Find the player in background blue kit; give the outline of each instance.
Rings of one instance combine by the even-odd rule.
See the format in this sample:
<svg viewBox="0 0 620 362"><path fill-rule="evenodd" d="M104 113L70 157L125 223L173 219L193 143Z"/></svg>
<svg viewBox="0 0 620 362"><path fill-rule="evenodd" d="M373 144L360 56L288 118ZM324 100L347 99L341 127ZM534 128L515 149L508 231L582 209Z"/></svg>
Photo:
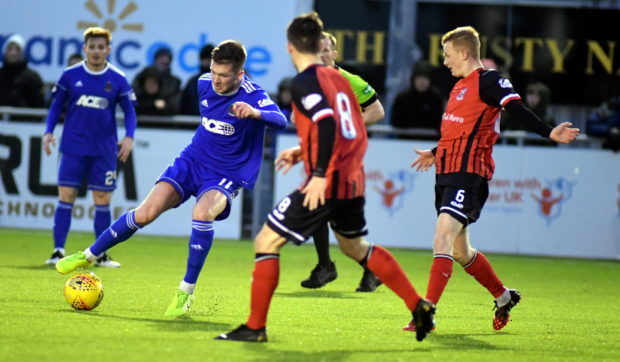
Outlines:
<svg viewBox="0 0 620 362"><path fill-rule="evenodd" d="M71 222L72 208L83 180L87 179L88 187L92 192L95 206L94 229L96 238L111 225L110 203L116 184L117 157L122 162L126 161L133 147L133 139L137 121L134 106L135 96L131 87L122 72L107 62L106 58L110 52L111 33L104 28L90 27L84 33L84 41L83 50L86 55L86 60L69 67L65 70L53 89L53 99L49 112L43 144L47 156L51 154L50 144L55 145L54 129L63 110L64 104L68 105L60 145L60 158L58 176L59 201L55 211L53 228L54 250L52 255L45 264L54 265L64 256L64 249ZM125 137L118 143L115 111L118 103L125 114ZM103 252L96 254L96 266L117 267L121 265Z"/></svg>
<svg viewBox="0 0 620 362"><path fill-rule="evenodd" d="M132 236L137 230L150 223L166 210L179 206L193 195L197 200L192 213L192 229L189 241L189 255L185 275L170 305L166 311L166 315L175 316L183 315L191 305L196 282L211 247L214 235L214 221L228 218L232 202L241 187L251 189L255 182L261 165L264 134L266 126L281 129L286 126L286 118L264 90L245 75L243 69L247 54L241 42L229 40L221 43L213 50L211 72L203 74L198 81L201 121L191 142L162 174L147 197L137 208L126 213L118 219L87 250L63 258L55 265L58 272L65 274L79 268L86 268L101 253Z"/></svg>

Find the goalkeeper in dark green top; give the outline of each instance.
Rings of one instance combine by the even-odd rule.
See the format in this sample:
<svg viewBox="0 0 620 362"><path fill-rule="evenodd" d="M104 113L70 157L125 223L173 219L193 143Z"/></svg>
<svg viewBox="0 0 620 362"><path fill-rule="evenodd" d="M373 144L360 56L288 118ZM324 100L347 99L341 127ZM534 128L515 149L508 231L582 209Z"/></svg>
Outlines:
<svg viewBox="0 0 620 362"><path fill-rule="evenodd" d="M322 60L326 65L334 67L348 80L361 107L363 119L366 126L373 124L384 118L385 113L382 105L378 98L375 90L364 80L360 77L350 73L334 64L337 56L336 45L336 38L330 33L324 32L320 47L320 55ZM302 281L301 285L306 288L319 288L332 281L337 278L337 272L334 264L330 257L329 250L329 230L326 224L314 233L313 238L318 256L318 263L307 279ZM370 270L364 267L364 274L356 291L361 292L373 292L381 283Z"/></svg>

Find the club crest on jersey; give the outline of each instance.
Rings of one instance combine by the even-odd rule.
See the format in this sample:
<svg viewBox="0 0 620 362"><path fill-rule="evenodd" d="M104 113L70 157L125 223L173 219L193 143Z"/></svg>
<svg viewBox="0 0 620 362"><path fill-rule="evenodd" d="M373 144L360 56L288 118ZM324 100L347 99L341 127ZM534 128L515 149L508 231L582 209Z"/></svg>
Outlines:
<svg viewBox="0 0 620 362"><path fill-rule="evenodd" d="M226 122L215 120L209 119L206 117L202 117L202 124L205 129L210 132L226 136L230 136L234 134L235 130L234 126Z"/></svg>
<svg viewBox="0 0 620 362"><path fill-rule="evenodd" d="M109 103L108 99L101 97L89 95L83 95L77 100L76 105L91 108L98 109L102 109L102 110L107 108Z"/></svg>
<svg viewBox="0 0 620 362"><path fill-rule="evenodd" d="M511 83L508 79L504 78L501 78L499 81L499 83L500 87L505 88L513 88L512 84Z"/></svg>
<svg viewBox="0 0 620 362"><path fill-rule="evenodd" d="M112 90L112 83L109 81L107 81L104 88L104 91L109 92L113 91Z"/></svg>
<svg viewBox="0 0 620 362"><path fill-rule="evenodd" d="M459 101L463 100L466 92L467 92L467 88L463 88L465 89L462 89L456 97L456 100Z"/></svg>
<svg viewBox="0 0 620 362"><path fill-rule="evenodd" d="M270 105L274 104L274 103L270 98L266 98L258 101L258 106L262 108L267 106Z"/></svg>
<svg viewBox="0 0 620 362"><path fill-rule="evenodd" d="M320 94L316 93L312 93L301 99L302 104L306 110L310 110L322 100L322 96Z"/></svg>

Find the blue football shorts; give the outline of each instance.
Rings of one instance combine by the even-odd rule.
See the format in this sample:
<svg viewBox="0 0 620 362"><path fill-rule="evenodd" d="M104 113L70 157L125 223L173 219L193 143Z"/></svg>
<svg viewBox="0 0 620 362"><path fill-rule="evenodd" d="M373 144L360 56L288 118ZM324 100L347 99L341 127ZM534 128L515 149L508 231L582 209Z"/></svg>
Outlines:
<svg viewBox="0 0 620 362"><path fill-rule="evenodd" d="M181 155L175 159L173 163L162 173L157 182L163 181L172 185L180 196L180 202L174 207L177 207L187 201L191 196L195 196L197 200L206 192L214 189L219 191L227 197L228 201L226 207L216 218L216 220L224 220L229 216L233 200L239 193L241 188L241 184L225 176L218 174L206 166L195 161L188 157Z"/></svg>
<svg viewBox="0 0 620 362"><path fill-rule="evenodd" d="M112 154L103 156L82 156L65 154L61 154L58 172L58 185L67 187L80 188L85 177L87 181L88 189L102 191L110 192L116 189L117 163L116 154Z"/></svg>

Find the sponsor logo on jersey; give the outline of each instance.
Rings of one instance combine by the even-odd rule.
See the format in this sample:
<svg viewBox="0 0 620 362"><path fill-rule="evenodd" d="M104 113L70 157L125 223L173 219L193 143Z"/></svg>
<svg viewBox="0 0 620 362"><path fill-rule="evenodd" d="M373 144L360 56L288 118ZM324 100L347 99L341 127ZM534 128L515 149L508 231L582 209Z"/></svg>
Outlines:
<svg viewBox="0 0 620 362"><path fill-rule="evenodd" d="M371 86L369 85L367 85L363 90L363 94L368 94L372 93L372 89L373 90Z"/></svg>
<svg viewBox="0 0 620 362"><path fill-rule="evenodd" d="M270 98L266 98L258 101L258 106L262 108L267 106L270 105L274 104L274 103Z"/></svg>
<svg viewBox="0 0 620 362"><path fill-rule="evenodd" d="M83 95L77 100L76 105L91 108L98 109L102 110L108 108L109 102L107 98L89 95Z"/></svg>
<svg viewBox="0 0 620 362"><path fill-rule="evenodd" d="M82 84L81 80L78 80L75 84L74 86L77 87L83 87L83 82Z"/></svg>
<svg viewBox="0 0 620 362"><path fill-rule="evenodd" d="M462 117L455 116L454 114L450 113L444 113L442 116L442 120L456 122L460 123L464 123L464 118Z"/></svg>
<svg viewBox="0 0 620 362"><path fill-rule="evenodd" d="M459 101L463 100L466 92L467 90L467 88L463 88L465 89L462 89L458 95L456 96L456 100Z"/></svg>
<svg viewBox="0 0 620 362"><path fill-rule="evenodd" d="M316 93L312 93L301 99L302 104L306 110L310 110L322 100L322 96L321 95Z"/></svg>
<svg viewBox="0 0 620 362"><path fill-rule="evenodd" d="M226 136L230 136L234 134L235 130L234 126L226 122L215 120L209 119L205 117L202 117L202 124L205 129L210 132Z"/></svg>
<svg viewBox="0 0 620 362"><path fill-rule="evenodd" d="M499 83L500 87L505 88L513 88L512 84L511 83L508 79L504 78L501 78L499 81Z"/></svg>
<svg viewBox="0 0 620 362"><path fill-rule="evenodd" d="M208 103L207 99L203 99L201 102L201 105L205 107L208 107Z"/></svg>

